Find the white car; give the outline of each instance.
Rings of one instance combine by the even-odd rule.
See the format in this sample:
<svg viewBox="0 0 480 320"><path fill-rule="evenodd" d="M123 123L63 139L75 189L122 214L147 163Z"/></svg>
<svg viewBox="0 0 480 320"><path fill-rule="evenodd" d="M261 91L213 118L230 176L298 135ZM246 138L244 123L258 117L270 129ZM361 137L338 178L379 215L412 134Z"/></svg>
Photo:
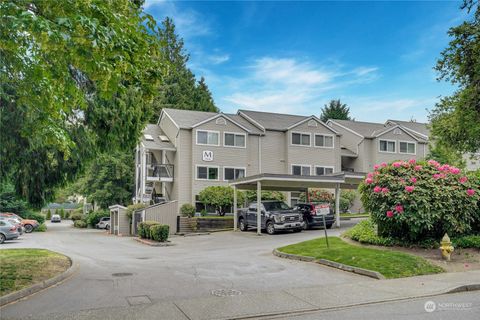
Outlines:
<svg viewBox="0 0 480 320"><path fill-rule="evenodd" d="M102 217L99 222L99 223L96 224L96 228L99 229L104 229L109 230L110 228L110 217Z"/></svg>
<svg viewBox="0 0 480 320"><path fill-rule="evenodd" d="M57 223L55 222L61 223L61 219L60 215L56 214L54 214L53 216L52 214L51 221L53 223Z"/></svg>

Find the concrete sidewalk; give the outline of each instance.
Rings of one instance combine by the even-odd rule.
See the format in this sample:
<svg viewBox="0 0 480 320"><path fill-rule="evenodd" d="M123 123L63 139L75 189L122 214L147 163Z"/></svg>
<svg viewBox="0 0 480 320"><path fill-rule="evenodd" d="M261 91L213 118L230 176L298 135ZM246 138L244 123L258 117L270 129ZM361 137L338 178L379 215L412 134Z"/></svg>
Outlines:
<svg viewBox="0 0 480 320"><path fill-rule="evenodd" d="M126 308L122 307L91 310L72 313L50 314L43 317L34 317L30 319L164 319L199 320L222 319L239 319L265 316L294 314L298 312L320 310L382 302L424 297L459 291L480 290L480 271L458 272L389 280L363 281L352 284L345 284L300 288L244 294L233 291L231 297L226 289L227 296L215 296L169 301L155 301Z"/></svg>

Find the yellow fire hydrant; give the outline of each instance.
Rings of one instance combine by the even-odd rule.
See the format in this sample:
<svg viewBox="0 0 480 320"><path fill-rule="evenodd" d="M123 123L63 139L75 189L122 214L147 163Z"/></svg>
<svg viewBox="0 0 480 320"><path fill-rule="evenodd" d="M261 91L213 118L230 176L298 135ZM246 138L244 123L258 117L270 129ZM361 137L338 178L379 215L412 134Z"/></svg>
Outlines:
<svg viewBox="0 0 480 320"><path fill-rule="evenodd" d="M441 244L440 248L442 256L445 260L450 261L451 255L454 250L454 248L452 245L452 243L447 233L443 236L443 237L440 244Z"/></svg>

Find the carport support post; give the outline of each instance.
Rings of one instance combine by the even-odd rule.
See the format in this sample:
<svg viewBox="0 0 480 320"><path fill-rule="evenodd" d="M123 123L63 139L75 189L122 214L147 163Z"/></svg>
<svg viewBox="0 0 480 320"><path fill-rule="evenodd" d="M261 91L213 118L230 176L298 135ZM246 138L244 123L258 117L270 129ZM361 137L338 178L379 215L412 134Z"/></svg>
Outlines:
<svg viewBox="0 0 480 320"><path fill-rule="evenodd" d="M261 235L261 182L259 181L257 181L257 235Z"/></svg>
<svg viewBox="0 0 480 320"><path fill-rule="evenodd" d="M238 219L237 212L237 192L235 184L233 187L233 212L234 224L234 228L233 226L234 231L237 231L237 223Z"/></svg>
<svg viewBox="0 0 480 320"><path fill-rule="evenodd" d="M335 192L335 205L336 223L336 227L339 228L340 228L340 184L337 183L336 185Z"/></svg>

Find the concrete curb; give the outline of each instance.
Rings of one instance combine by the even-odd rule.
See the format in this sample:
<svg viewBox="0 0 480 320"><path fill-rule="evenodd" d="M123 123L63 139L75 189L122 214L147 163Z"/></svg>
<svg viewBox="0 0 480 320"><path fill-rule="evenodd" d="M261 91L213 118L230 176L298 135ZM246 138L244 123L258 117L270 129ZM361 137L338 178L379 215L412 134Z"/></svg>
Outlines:
<svg viewBox="0 0 480 320"><path fill-rule="evenodd" d="M71 258L67 256L70 261L70 266L67 270L60 274L56 276L46 280L36 283L29 287L25 288L0 297L0 308L6 305L16 301L48 288L57 284L68 278L74 274L77 270L79 268L78 264L74 262Z"/></svg>
<svg viewBox="0 0 480 320"><path fill-rule="evenodd" d="M274 248L273 254L278 257L307 262L312 262L320 264L339 269L341 270L358 274L381 280L386 279L383 275L378 272L370 270L357 267L351 266L336 262L324 259L316 259L312 257L289 254L281 252Z"/></svg>
<svg viewBox="0 0 480 320"><path fill-rule="evenodd" d="M155 247L163 247L174 246L175 244L169 241L165 242L161 242L153 241L146 239L135 237L134 240L143 244Z"/></svg>

